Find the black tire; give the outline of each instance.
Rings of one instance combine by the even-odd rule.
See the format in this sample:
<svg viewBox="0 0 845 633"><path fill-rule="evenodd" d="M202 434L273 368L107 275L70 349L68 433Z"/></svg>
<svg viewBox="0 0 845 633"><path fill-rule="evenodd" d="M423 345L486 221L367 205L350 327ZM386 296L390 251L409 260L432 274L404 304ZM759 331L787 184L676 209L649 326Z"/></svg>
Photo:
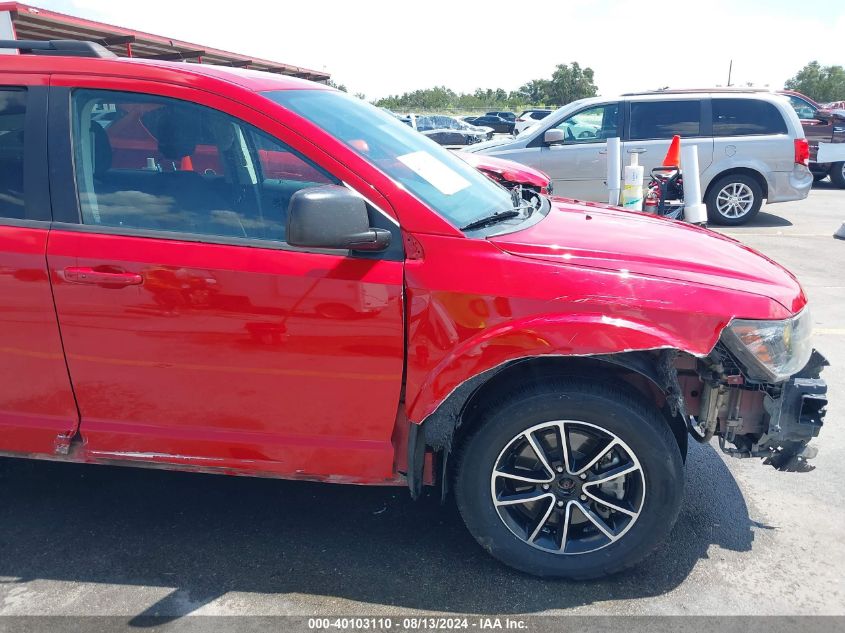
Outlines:
<svg viewBox="0 0 845 633"><path fill-rule="evenodd" d="M597 383L575 378L555 378L542 383L524 385L490 403L481 413L474 431L461 445L458 456L455 489L457 505L468 529L485 550L507 565L533 575L584 580L615 574L635 565L651 553L668 535L677 517L683 494L683 466L679 447L666 420L657 409L637 396L624 384ZM558 553L532 546L506 525L493 502L493 489L499 479L493 479L493 468L500 468L500 457L524 431L540 424L556 420L578 421L597 427L617 437L633 452L641 467L643 490L638 516L616 541L584 553ZM584 535L593 530L600 539L599 532L582 520L580 529Z"/></svg>
<svg viewBox="0 0 845 633"><path fill-rule="evenodd" d="M720 178L711 184L704 201L706 205L709 221L715 224L730 226L736 226L745 224L755 217L761 208L763 195L761 186L756 178L743 174L730 174ZM751 203L750 208L738 217L732 217L721 213L717 204L717 199L722 192L734 186L741 187L747 187L753 197Z"/></svg>
<svg viewBox="0 0 845 633"><path fill-rule="evenodd" d="M839 188L845 188L845 162L837 162L832 164L830 174L831 181L833 185Z"/></svg>

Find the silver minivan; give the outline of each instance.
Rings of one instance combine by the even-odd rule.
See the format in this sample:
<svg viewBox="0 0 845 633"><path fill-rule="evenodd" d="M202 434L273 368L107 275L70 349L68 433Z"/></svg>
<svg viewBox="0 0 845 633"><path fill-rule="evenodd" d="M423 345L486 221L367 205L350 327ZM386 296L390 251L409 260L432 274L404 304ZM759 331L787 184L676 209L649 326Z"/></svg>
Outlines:
<svg viewBox="0 0 845 633"><path fill-rule="evenodd" d="M623 164L629 163L628 154L637 152L647 178L652 168L661 165L673 135L680 135L683 143L693 143L698 146L701 186L711 222L728 225L744 224L756 216L764 198L769 204L806 198L814 181L806 164L806 144L801 123L786 98L770 92L714 91L667 91L585 99L566 105L514 138L496 139L470 147L466 151L502 157L540 169L550 175L556 195L599 202L607 202L607 162L606 139L619 136L622 140Z"/></svg>

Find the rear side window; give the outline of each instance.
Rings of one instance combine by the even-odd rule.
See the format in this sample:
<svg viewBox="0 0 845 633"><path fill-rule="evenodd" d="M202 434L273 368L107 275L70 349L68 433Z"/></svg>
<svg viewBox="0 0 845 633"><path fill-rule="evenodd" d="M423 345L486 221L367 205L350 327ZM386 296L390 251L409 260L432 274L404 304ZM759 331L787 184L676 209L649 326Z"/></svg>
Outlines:
<svg viewBox="0 0 845 633"><path fill-rule="evenodd" d="M699 100L678 100L670 101L631 102L630 140L669 139L676 134L685 137L700 136L700 118L701 106Z"/></svg>
<svg viewBox="0 0 845 633"><path fill-rule="evenodd" d="M300 189L326 184L340 184L336 179L278 140L247 123L222 112L190 102L146 94L91 90L76 90L72 102L74 160L82 221L89 225L284 242L289 198Z"/></svg>
<svg viewBox="0 0 845 633"><path fill-rule="evenodd" d="M25 219L24 176L24 134L27 92L21 88L1 88L0 93L0 217L6 218Z"/></svg>
<svg viewBox="0 0 845 633"><path fill-rule="evenodd" d="M787 133L787 128L783 117L774 105L765 101L753 99L712 99L713 123L713 136L729 136L783 134Z"/></svg>

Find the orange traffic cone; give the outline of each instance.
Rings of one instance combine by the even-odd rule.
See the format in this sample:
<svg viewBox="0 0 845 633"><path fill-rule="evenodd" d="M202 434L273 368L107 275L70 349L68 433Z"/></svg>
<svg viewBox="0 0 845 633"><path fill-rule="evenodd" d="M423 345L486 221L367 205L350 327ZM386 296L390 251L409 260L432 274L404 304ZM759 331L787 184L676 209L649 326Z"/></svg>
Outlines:
<svg viewBox="0 0 845 633"><path fill-rule="evenodd" d="M680 135L674 135L669 148L663 162L664 167L680 167Z"/></svg>
<svg viewBox="0 0 845 633"><path fill-rule="evenodd" d="M184 156L180 162L180 171L193 171L193 167L192 160L190 156Z"/></svg>

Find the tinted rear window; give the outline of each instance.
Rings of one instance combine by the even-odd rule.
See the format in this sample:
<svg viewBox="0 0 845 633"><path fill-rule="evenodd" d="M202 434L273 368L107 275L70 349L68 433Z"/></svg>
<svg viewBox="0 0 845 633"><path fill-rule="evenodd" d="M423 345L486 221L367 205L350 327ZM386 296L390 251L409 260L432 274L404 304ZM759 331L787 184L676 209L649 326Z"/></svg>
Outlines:
<svg viewBox="0 0 845 633"><path fill-rule="evenodd" d="M668 139L675 135L685 137L700 136L700 100L679 100L672 101L635 102L631 103L631 115L630 136L631 140Z"/></svg>
<svg viewBox="0 0 845 633"><path fill-rule="evenodd" d="M713 123L713 136L761 135L768 134L787 134L786 124L781 114L773 104L761 100L747 99L712 99Z"/></svg>

